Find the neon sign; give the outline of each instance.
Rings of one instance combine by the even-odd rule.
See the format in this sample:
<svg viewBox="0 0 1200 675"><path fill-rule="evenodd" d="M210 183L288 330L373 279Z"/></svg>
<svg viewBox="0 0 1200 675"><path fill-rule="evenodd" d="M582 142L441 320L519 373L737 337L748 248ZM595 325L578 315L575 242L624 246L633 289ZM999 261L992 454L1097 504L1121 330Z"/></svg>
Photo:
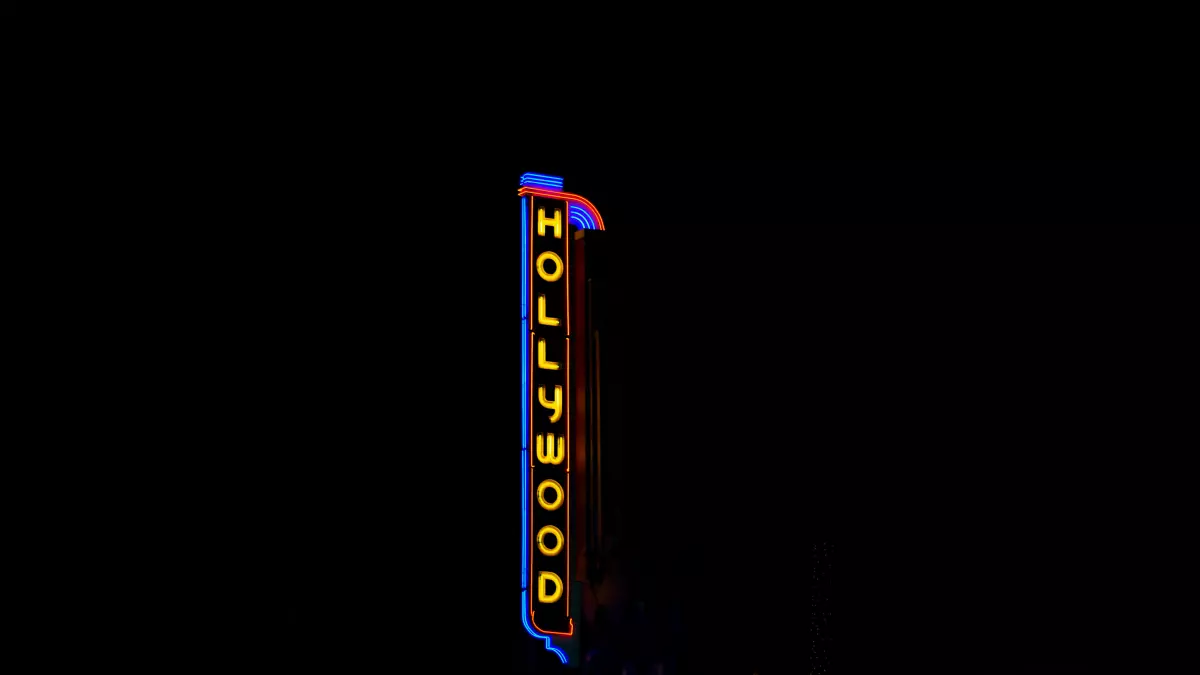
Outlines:
<svg viewBox="0 0 1200 675"><path fill-rule="evenodd" d="M570 225L586 230L604 230L603 220L593 205L578 195L562 192L562 178L529 173L521 176L522 262L522 381L523 385L522 428L522 622L532 636L546 639L546 647L566 663L566 655L553 644L554 636L569 637L576 630L571 612L571 493L570 469L573 446L571 431L573 420L570 347L571 331L570 255L572 236Z"/></svg>

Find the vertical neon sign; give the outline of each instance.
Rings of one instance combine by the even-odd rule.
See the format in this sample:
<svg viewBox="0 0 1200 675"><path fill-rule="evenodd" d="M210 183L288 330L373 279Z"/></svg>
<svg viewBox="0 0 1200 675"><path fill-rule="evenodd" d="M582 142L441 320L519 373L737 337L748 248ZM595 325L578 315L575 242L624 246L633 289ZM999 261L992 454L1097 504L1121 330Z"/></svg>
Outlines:
<svg viewBox="0 0 1200 675"><path fill-rule="evenodd" d="M529 634L546 640L546 647L566 663L566 655L553 645L553 636L572 636L575 628L571 610L571 575L572 569L570 521L570 467L573 445L570 429L573 424L570 351L571 305L569 293L571 224L580 229L604 229L603 222L594 206L584 198L562 191L562 178L527 173L521 177L522 263L522 385L522 622Z"/></svg>

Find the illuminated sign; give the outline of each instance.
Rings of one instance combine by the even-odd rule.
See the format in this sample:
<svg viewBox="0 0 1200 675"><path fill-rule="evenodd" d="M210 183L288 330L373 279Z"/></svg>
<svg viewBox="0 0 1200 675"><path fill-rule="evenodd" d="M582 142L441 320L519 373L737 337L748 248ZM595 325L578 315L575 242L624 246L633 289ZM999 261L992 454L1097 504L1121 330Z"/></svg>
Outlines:
<svg viewBox="0 0 1200 675"><path fill-rule="evenodd" d="M570 347L571 332L570 257L573 226L580 229L604 229L600 215L587 199L562 191L562 179L538 174L523 174L518 194L521 199L523 277L522 282L522 366L523 370L522 441L522 621L529 634L546 640L546 646L566 663L566 655L553 645L553 636L572 636L575 628L571 610L571 578L573 563L571 543L571 486L572 426L580 421L573 420Z"/></svg>

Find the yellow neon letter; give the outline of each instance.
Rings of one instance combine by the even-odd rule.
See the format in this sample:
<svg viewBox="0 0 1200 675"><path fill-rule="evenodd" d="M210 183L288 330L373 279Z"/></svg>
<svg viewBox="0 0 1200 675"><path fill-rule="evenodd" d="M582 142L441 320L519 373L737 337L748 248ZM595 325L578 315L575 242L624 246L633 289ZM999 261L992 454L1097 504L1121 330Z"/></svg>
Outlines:
<svg viewBox="0 0 1200 675"><path fill-rule="evenodd" d="M561 321L557 318L549 317L546 314L546 296L542 294L538 296L538 312L537 316L538 324L550 326L559 326Z"/></svg>
<svg viewBox="0 0 1200 675"><path fill-rule="evenodd" d="M554 237L562 239L561 211L557 209L554 210L554 215L553 219L547 219L545 215L544 209L538 208L538 234L545 237L545 229L548 224L554 228Z"/></svg>
<svg viewBox="0 0 1200 675"><path fill-rule="evenodd" d="M555 370L559 370L560 364L557 362L547 361L545 353L546 348L545 339L540 339L538 342L538 369Z"/></svg>
<svg viewBox="0 0 1200 675"><path fill-rule="evenodd" d="M536 445L536 454L538 461L544 464L549 464L556 465L562 463L564 455L564 444L565 440L562 435L557 435L557 454L555 451L553 435L547 444L544 434L537 434Z"/></svg>
<svg viewBox="0 0 1200 675"><path fill-rule="evenodd" d="M546 511L553 511L558 509L562 504L564 500L564 494L562 486L557 482L551 479L546 479L538 486L537 493L537 498L539 503ZM552 487L556 493L556 498L554 502L546 502L543 492Z"/></svg>
<svg viewBox="0 0 1200 675"><path fill-rule="evenodd" d="M539 550L546 556L555 556L560 552L563 546L564 538L563 533L556 527L552 525L545 525L539 531L537 535L537 542ZM545 545L544 540L545 534L553 534L556 538L557 543L553 549L548 549Z"/></svg>
<svg viewBox="0 0 1200 675"><path fill-rule="evenodd" d="M539 602L548 604L557 601L562 594L562 581L555 573L541 571L538 576L538 598ZM554 581L555 589L552 595L546 595L546 580Z"/></svg>
<svg viewBox="0 0 1200 675"><path fill-rule="evenodd" d="M553 423L558 421L562 413L562 387L559 385L554 385L554 396L552 402L547 402L545 396L545 387L538 387L538 395L539 403L544 407L553 411L549 421Z"/></svg>
<svg viewBox="0 0 1200 675"><path fill-rule="evenodd" d="M538 255L536 261L536 265L539 276L544 280L548 282L552 282L556 281L562 276L564 265L560 257L555 253L551 251L546 251ZM546 260L554 261L556 268L553 274L548 274L544 268Z"/></svg>

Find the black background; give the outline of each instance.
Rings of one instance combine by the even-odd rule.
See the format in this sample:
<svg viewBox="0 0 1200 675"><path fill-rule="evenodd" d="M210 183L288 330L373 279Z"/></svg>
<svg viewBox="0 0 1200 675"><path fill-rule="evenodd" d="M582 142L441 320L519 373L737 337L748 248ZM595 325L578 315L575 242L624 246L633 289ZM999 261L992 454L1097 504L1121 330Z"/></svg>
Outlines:
<svg viewBox="0 0 1200 675"><path fill-rule="evenodd" d="M629 541L647 603L675 598L687 615L684 647L695 672L806 672L809 666L812 544L833 541L833 672L1145 672L1182 637L1152 604L1171 595L1183 491L1169 485L1187 451L1167 429L1187 415L1180 352L1189 304L1180 298L1191 263L1180 225L1195 224L1195 165L1139 162L558 162L529 158L496 167L461 161L441 180L425 169L397 177L374 166L323 168L252 198L281 207L284 230L238 229L239 271L204 289L222 292L205 315L218 335L190 360L197 388L208 391L204 429L222 475L239 489L220 492L230 526L219 531L203 581L219 591L201 600L201 645L254 647L262 663L352 668L359 662L410 668L430 661L470 673L529 667L519 640L514 504L515 336L517 181L525 170L558 176L599 207L609 231L621 315L613 317L611 346L622 366L622 433L639 459L622 474L626 502L637 511ZM467 221L460 283L441 277L452 262L431 256L448 210ZM425 441L459 433L464 455L445 461ZM447 500L429 469L462 485Z"/></svg>

